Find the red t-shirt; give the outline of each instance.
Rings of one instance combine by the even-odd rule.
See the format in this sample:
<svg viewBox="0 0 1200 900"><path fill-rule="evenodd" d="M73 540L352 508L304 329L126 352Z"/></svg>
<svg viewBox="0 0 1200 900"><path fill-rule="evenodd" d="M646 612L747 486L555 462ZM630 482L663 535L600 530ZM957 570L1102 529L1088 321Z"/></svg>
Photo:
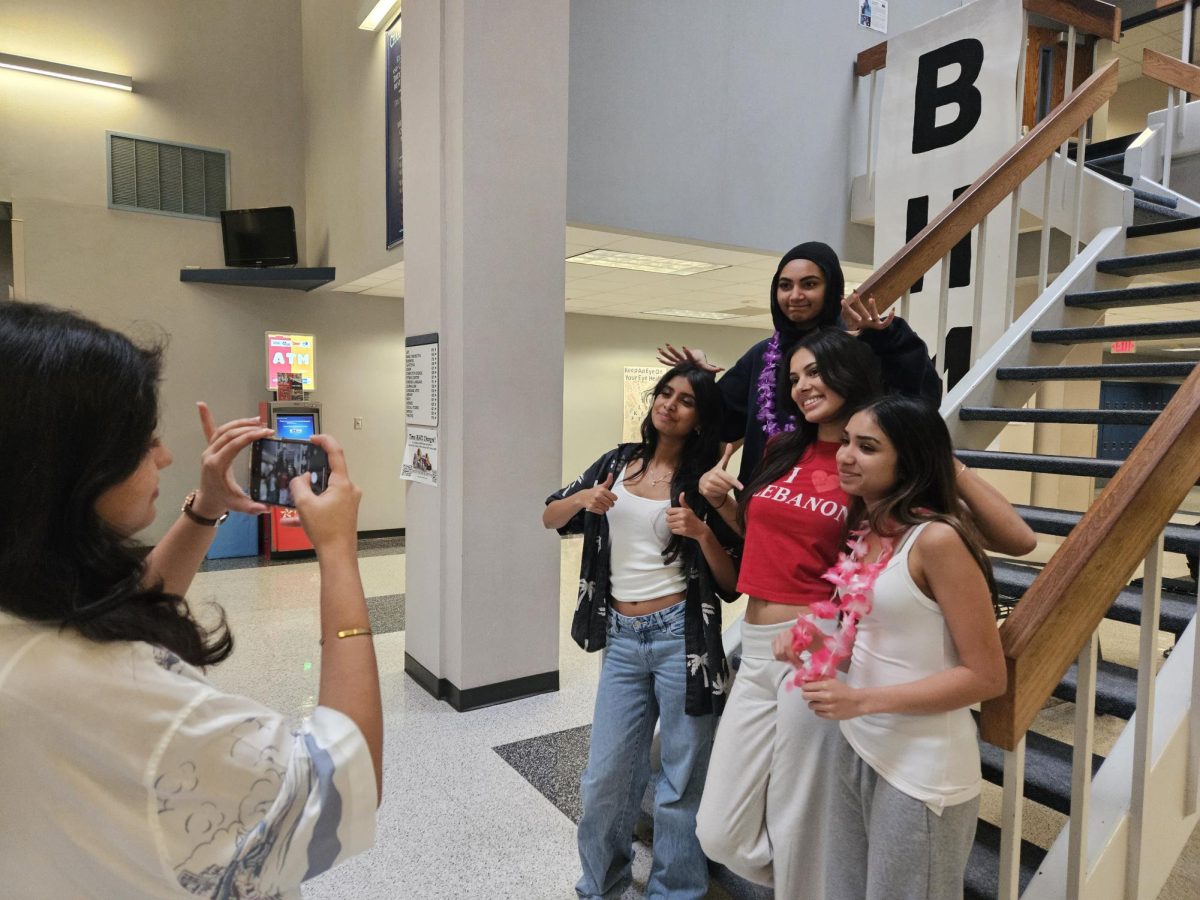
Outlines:
<svg viewBox="0 0 1200 900"><path fill-rule="evenodd" d="M746 535L738 585L739 592L774 602L792 605L805 605L830 598L834 586L820 578L837 559L847 512L848 496L841 490L836 465L836 455L841 443L816 441L808 448L794 466L773 484L763 487L751 497L747 511Z"/></svg>

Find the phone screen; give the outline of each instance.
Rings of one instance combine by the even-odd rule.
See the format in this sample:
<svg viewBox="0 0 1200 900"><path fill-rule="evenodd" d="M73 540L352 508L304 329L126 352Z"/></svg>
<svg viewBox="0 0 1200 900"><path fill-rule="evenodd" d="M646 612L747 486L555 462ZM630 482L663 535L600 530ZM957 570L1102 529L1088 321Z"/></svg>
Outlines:
<svg viewBox="0 0 1200 900"><path fill-rule="evenodd" d="M290 486L291 480L299 475L308 474L313 494L321 494L327 486L330 473L326 451L309 441L265 438L256 441L252 444L250 491L252 499L272 505L294 508L295 504Z"/></svg>

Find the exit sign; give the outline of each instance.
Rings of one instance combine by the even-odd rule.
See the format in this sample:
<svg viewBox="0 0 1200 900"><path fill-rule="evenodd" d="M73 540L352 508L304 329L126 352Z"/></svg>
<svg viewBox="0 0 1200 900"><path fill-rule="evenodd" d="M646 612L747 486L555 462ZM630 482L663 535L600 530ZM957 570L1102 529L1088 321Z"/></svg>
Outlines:
<svg viewBox="0 0 1200 900"><path fill-rule="evenodd" d="M1131 353L1135 352L1136 341L1132 340L1116 341L1111 343L1111 352L1115 354L1118 353Z"/></svg>

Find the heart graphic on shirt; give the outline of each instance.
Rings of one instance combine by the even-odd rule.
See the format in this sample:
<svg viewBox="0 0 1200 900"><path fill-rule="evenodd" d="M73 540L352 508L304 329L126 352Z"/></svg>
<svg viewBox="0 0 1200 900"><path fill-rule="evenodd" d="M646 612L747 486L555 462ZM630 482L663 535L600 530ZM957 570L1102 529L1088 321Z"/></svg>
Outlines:
<svg viewBox="0 0 1200 900"><path fill-rule="evenodd" d="M835 473L827 472L818 470L811 473L811 482L814 489L818 494L825 494L830 492L839 487L840 483L839 476Z"/></svg>

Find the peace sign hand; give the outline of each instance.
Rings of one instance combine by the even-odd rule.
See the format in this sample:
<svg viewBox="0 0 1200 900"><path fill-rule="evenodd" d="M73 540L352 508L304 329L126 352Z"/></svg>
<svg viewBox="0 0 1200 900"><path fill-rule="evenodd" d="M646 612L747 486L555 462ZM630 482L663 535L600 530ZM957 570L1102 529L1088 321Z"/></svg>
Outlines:
<svg viewBox="0 0 1200 900"><path fill-rule="evenodd" d="M849 330L856 333L865 330L881 330L889 326L894 316L894 310L889 310L886 315L881 316L877 308L875 297L869 297L864 303L856 290L842 300L842 312L843 318Z"/></svg>
<svg viewBox="0 0 1200 900"><path fill-rule="evenodd" d="M583 510L599 515L605 514L617 501L617 496L611 491L614 481L614 475L610 472L603 484L581 491L574 495L578 499Z"/></svg>
<svg viewBox="0 0 1200 900"><path fill-rule="evenodd" d="M681 492L679 496L679 506L670 508L667 513L666 521L672 534L699 540L707 534L709 530L708 526L698 517L688 504L685 495Z"/></svg>
<svg viewBox="0 0 1200 900"><path fill-rule="evenodd" d="M730 460L737 447L731 443L726 445L725 451L719 463L703 475L699 481L699 490L702 496L715 507L723 506L731 490L740 490L744 487L738 479L726 471Z"/></svg>

